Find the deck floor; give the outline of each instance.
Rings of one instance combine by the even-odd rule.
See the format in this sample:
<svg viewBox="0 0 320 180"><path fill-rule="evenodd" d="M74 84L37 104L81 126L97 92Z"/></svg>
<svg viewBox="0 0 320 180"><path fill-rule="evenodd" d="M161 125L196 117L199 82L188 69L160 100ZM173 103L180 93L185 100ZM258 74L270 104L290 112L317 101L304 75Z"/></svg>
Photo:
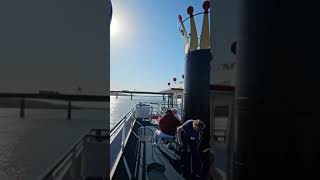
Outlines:
<svg viewBox="0 0 320 180"><path fill-rule="evenodd" d="M180 180L189 179L193 177L184 177L182 174L182 168L179 164L179 160L180 158L178 154L168 148L166 143L165 145L161 140L159 146L153 146L153 135L157 128L156 126L150 123L150 121L140 119L136 119L135 125L129 139L124 152L123 157L119 164L113 179L129 179L133 178L137 180ZM215 165L216 169L222 172L226 172L227 167L226 160L227 156L226 151L226 143L219 143L215 145Z"/></svg>
<svg viewBox="0 0 320 180"><path fill-rule="evenodd" d="M172 179L177 180L184 180L185 178L178 172L179 170L175 163L180 158L173 151L169 150L165 144L160 143L158 147L152 145L152 140L153 132L157 129L153 126L145 126L149 129L142 133L145 139L146 140L141 142L140 150L140 163L142 166L140 169L140 176L142 180L163 180L161 179L168 180ZM161 168L165 167L165 169Z"/></svg>

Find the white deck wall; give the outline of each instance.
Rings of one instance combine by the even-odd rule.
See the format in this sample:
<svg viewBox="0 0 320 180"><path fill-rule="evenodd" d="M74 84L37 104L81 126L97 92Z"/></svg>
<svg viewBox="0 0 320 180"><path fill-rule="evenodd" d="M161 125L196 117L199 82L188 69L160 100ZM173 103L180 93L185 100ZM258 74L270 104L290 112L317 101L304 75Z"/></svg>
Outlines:
<svg viewBox="0 0 320 180"><path fill-rule="evenodd" d="M213 141L214 129L223 129L224 126L227 129L230 125L230 121L232 117L234 99L234 92L232 91L211 91L210 98L210 127L211 125L210 129L211 135L210 133L211 139L211 143L213 143ZM218 115L217 116L215 111L217 107L226 107L229 114L222 119L222 115ZM228 131L225 133L228 134ZM225 122L223 121L226 120Z"/></svg>
<svg viewBox="0 0 320 180"><path fill-rule="evenodd" d="M231 51L231 44L238 39L239 9L239 2L236 0L211 0L210 15L210 48L212 53L213 61L211 61L211 65L210 80L211 84L235 85L236 65L236 57Z"/></svg>

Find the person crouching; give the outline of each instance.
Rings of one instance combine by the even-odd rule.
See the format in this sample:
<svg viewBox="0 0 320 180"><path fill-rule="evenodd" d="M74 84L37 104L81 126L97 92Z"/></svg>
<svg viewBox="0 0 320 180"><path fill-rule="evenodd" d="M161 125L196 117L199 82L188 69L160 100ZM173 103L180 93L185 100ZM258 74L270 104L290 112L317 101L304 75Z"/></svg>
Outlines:
<svg viewBox="0 0 320 180"><path fill-rule="evenodd" d="M182 124L173 114L171 110L167 110L165 115L159 119L158 124L159 125L158 127L159 129L155 131L154 138L154 145L158 145L158 142L159 138L173 140L175 139L175 136L177 128L178 127Z"/></svg>
<svg viewBox="0 0 320 180"><path fill-rule="evenodd" d="M185 168L184 169L184 173L187 177L189 175L193 175L196 177L200 177L200 169L201 165L200 160L200 156L199 147L202 134L202 133L205 128L205 123L198 119L192 119L184 122L182 126L178 127L177 132L178 142L179 142L182 149L181 164L183 164ZM192 169L190 169L189 162L186 161L191 159L188 158L188 147L189 147L191 151L192 163Z"/></svg>

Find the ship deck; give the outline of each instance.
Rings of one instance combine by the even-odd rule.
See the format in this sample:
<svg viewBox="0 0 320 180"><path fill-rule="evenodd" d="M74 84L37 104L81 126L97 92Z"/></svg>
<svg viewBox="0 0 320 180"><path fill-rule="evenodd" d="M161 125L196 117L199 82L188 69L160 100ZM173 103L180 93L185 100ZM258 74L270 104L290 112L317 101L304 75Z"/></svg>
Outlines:
<svg viewBox="0 0 320 180"><path fill-rule="evenodd" d="M147 180L171 180L196 179L191 177L183 175L183 165L180 165L180 152L174 147L170 149L164 141L160 141L159 146L153 146L153 137L154 133L157 129L157 124L153 124L152 118L149 114L149 112L141 118L141 108L137 105L139 112L134 108L117 124L110 134L110 152L112 152L110 155L110 177L114 180L122 179ZM226 140L221 142L215 141L214 146L210 151L214 153L214 164L212 171L210 165L210 170L215 178L213 179L226 179L226 175L229 164L227 163L230 159L228 156L228 149ZM168 144L175 146L174 141ZM203 155L203 160L207 159ZM192 160L188 158L188 162ZM191 174L191 172L187 172L187 174ZM190 162L186 163L190 165Z"/></svg>
<svg viewBox="0 0 320 180"><path fill-rule="evenodd" d="M145 121L141 119L136 119L134 128L131 133L127 144L121 160L115 173L112 179L123 179L152 180L166 180L168 179L183 180L185 179L181 174L180 168L178 164L179 156L173 151L168 149L166 144L160 143L159 146L154 146L152 137L156 129L156 125L150 123L150 121Z"/></svg>
<svg viewBox="0 0 320 180"><path fill-rule="evenodd" d="M145 172L141 171L141 176L145 175L147 177L141 179L151 179L160 180L164 179L173 180L188 179L192 180L192 177L185 177L181 174L183 170L179 163L180 156L175 152L169 149L166 144L160 143L158 147L152 146L152 140L149 138L152 130L152 135L157 128L157 126L150 123L150 121L141 122L141 120L136 121L142 125L142 126L146 127L145 134L141 136L146 138L142 141L141 141L143 145L139 148L143 148L143 151L140 151L141 160L140 164L142 164L143 169L147 169ZM228 167L228 154L227 149L228 149L227 145L225 141L216 141L214 146L215 158L215 170L219 175L216 174L216 179L226 179L226 175ZM165 167L165 170L160 168Z"/></svg>
<svg viewBox="0 0 320 180"><path fill-rule="evenodd" d="M152 137L154 133L157 128L157 125L153 124L148 120L144 121L139 118L136 122L141 126L136 135L139 136L140 142L139 149L139 156L137 164L141 165L140 166L138 179L145 180L177 180L192 179L192 177L184 177L182 174L183 170L179 164L180 155L174 151L169 149L166 143L165 145L161 140L158 147L153 145ZM215 142L215 154L219 156L215 157L216 170L220 172L221 178L218 179L225 179L227 170L227 145L223 142Z"/></svg>
<svg viewBox="0 0 320 180"><path fill-rule="evenodd" d="M182 180L185 179L181 174L181 169L178 163L180 157L173 151L168 149L166 144L160 142L158 146L154 146L152 139L153 134L157 128L152 124L148 121L144 122L140 120L136 121L146 127L140 130L142 131L138 134L140 137L140 161L141 162L137 163L142 165L140 169L140 175L141 179L153 179L157 180L168 179Z"/></svg>

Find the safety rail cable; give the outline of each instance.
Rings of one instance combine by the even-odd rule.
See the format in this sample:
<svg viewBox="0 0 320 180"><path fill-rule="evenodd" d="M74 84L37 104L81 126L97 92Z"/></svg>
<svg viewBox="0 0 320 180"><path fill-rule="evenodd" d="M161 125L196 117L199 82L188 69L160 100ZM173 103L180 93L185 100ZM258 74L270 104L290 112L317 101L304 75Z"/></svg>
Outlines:
<svg viewBox="0 0 320 180"><path fill-rule="evenodd" d="M135 110L136 106L134 106L122 119L118 122L117 123L111 130L110 133L110 137L113 137L116 133L114 132L118 132L117 131L125 121L128 117L130 117Z"/></svg>
<svg viewBox="0 0 320 180"><path fill-rule="evenodd" d="M133 119L131 119L135 112L138 105L150 105L151 111L152 111L156 108L151 105L158 105L160 112L163 107L166 108L167 104L165 103L140 101L113 127L110 133L110 146L114 146L118 147L114 152L116 153L112 155L110 159L110 178L112 179L114 175L118 165L120 162L122 155L123 157L124 150L131 134L133 134L137 139L138 137L138 141L141 141L141 137L137 134L133 130L134 125L137 124L141 127L144 126L137 121L136 120L134 116ZM145 127L143 128L147 129L149 128ZM174 107L178 106L176 105L176 103ZM125 129L129 127L129 129Z"/></svg>
<svg viewBox="0 0 320 180"><path fill-rule="evenodd" d="M116 154L114 154L114 160L111 155L110 158L110 167L110 176L111 180L119 163L125 147L132 131L133 126L135 122L135 118L133 121L129 121L132 116L133 116L136 109L136 106L141 103L139 102L136 104L135 104L131 110L114 126L110 132L110 146L114 146L113 144L117 145L118 149L115 150ZM125 133L125 127L124 129L121 134L121 129L119 128L123 128L126 124L127 123L131 123L130 128L127 133L126 131ZM120 142L119 140L120 137Z"/></svg>
<svg viewBox="0 0 320 180"><path fill-rule="evenodd" d="M162 106L162 104L154 102L150 102L142 101L137 103L136 103L130 111L119 121L117 123L111 130L110 133L110 137L114 136L121 126L125 121L128 117L130 117L135 110L137 105L142 104L151 104L149 105L156 104Z"/></svg>
<svg viewBox="0 0 320 180"><path fill-rule="evenodd" d="M135 179L139 179L139 169L142 168L142 172L145 169L143 165L140 164L140 161L144 162L146 162L142 159L146 157L140 157L141 153L141 142L143 142L147 143L147 141L145 137L145 130L149 130L151 133L151 137L149 142L153 143L153 138L154 130L151 128L147 127L143 125L137 121L134 122L140 126L136 131L138 132L132 131L132 134L136 137L138 141L137 144L139 148L138 152L139 156L135 159L135 169L133 175ZM152 159L154 159L153 156L153 151L154 147L152 147ZM143 133L144 138L142 138L142 129L144 134ZM146 174L142 173L144 177L144 175ZM146 146L145 143L144 146ZM145 156L144 154L143 156Z"/></svg>
<svg viewBox="0 0 320 180"><path fill-rule="evenodd" d="M52 164L54 165L49 166L45 172L41 175L39 176L38 180L52 179L58 175L62 175L58 173L62 171L63 171L66 166L64 165L72 165L69 163L67 163L70 158L72 159L73 156L77 156L83 148L83 144L87 139L89 137L97 137L91 134L93 133L91 132L104 131L106 132L106 135L104 136L99 137L101 138L108 139L107 132L107 129L90 129L90 130L85 132L61 157Z"/></svg>
<svg viewBox="0 0 320 180"><path fill-rule="evenodd" d="M117 129L120 129L118 128L122 125L120 124L123 124L126 119L130 116L133 111L135 111L137 105L141 103L147 103L145 102L140 102L136 103L136 104L132 106L131 110L119 121L117 123L110 131L110 137L112 137L115 133L116 131L117 133Z"/></svg>
<svg viewBox="0 0 320 180"><path fill-rule="evenodd" d="M115 151L117 153L113 155L115 159L111 158L112 163L110 162L111 167L110 168L110 178L112 178L119 163L125 147L129 138L131 133L135 136L137 137L137 134L131 129L133 128L135 123L138 123L141 127L141 124L137 122L135 118L132 120L130 119L135 112L137 106L141 104L142 105L150 105L151 110L152 109L151 105L156 104L161 106L161 104L159 103L141 101L136 104L119 122L114 126L110 132L110 146L119 145L116 147L120 147ZM130 129L124 129L121 133L121 128L125 127L128 124L126 123L130 123ZM118 140L121 139L121 141Z"/></svg>

